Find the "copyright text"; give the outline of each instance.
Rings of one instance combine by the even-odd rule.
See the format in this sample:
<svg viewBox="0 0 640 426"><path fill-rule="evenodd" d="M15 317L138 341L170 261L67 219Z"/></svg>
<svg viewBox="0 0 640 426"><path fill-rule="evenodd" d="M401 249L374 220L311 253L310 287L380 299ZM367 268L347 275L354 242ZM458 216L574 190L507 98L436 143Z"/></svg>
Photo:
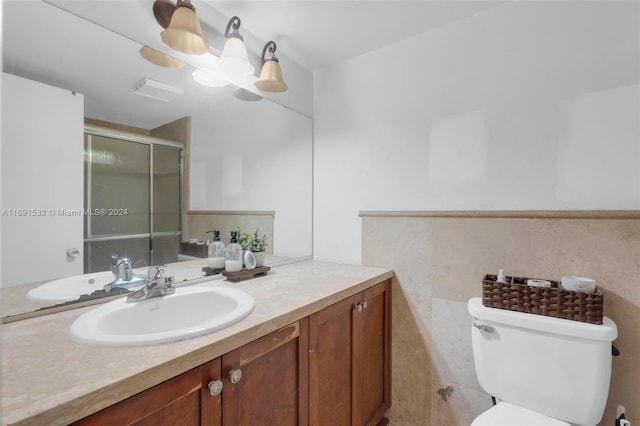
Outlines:
<svg viewBox="0 0 640 426"><path fill-rule="evenodd" d="M128 216L128 209L120 208L105 208L83 209L61 209L21 208L15 208L13 209L2 209L2 217L73 217L96 216Z"/></svg>

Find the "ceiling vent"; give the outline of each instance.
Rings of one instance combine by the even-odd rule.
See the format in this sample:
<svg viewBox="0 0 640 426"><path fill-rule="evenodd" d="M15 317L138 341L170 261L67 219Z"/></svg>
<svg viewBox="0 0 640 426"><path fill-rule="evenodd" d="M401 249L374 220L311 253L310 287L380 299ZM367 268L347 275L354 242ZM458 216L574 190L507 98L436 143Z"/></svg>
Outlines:
<svg viewBox="0 0 640 426"><path fill-rule="evenodd" d="M184 92L182 88L174 86L147 78L144 78L135 85L135 93L141 95L166 102L170 102L181 96Z"/></svg>

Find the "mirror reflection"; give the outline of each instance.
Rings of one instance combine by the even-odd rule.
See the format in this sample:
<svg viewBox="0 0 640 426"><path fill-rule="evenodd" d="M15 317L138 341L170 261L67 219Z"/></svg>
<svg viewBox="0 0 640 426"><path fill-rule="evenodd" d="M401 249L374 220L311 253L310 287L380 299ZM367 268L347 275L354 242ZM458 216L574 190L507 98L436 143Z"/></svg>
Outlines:
<svg viewBox="0 0 640 426"><path fill-rule="evenodd" d="M138 52L144 45L42 1L4 1L3 14L2 139L2 221L1 284L3 317L18 315L61 304L77 302L79 294L110 297L136 288L150 265L167 264L166 273L174 276L178 286L205 279L207 263L206 243L213 235L206 232L218 229L225 245L231 232L239 227L247 233L258 229L267 236L267 266L311 257L311 190L312 119L265 99L248 103L233 96L236 86L204 87L192 79L194 68L166 69L149 63ZM168 102L135 93L145 83L152 91L155 80L181 89L182 94ZM34 28L47 28L47 37L34 37Z"/></svg>

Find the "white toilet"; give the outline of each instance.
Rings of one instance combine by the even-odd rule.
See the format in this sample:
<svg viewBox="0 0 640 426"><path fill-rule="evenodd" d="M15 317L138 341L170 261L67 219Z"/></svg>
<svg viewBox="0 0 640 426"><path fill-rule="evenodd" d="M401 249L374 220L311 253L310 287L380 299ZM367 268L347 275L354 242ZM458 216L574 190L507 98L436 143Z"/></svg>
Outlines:
<svg viewBox="0 0 640 426"><path fill-rule="evenodd" d="M598 325L500 309L484 307L480 297L469 299L468 310L472 318L472 344L475 367L479 383L485 391L500 402L481 414L472 422L471 426L539 426L566 425L593 426L600 422L604 411L609 391L612 357L612 342L617 336L616 323L604 316L602 325Z"/></svg>

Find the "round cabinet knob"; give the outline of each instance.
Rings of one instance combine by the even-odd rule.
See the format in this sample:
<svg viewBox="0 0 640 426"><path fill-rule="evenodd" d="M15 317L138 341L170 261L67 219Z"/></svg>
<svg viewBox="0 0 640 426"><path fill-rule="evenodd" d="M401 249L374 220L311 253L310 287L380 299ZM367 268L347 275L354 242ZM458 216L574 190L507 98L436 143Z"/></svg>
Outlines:
<svg viewBox="0 0 640 426"><path fill-rule="evenodd" d="M356 306L357 313L358 312L362 312L363 308L363 304L362 303L358 303Z"/></svg>
<svg viewBox="0 0 640 426"><path fill-rule="evenodd" d="M236 384L237 383L241 380L242 376L242 371L239 369L233 369L229 371L229 377L232 384Z"/></svg>
<svg viewBox="0 0 640 426"><path fill-rule="evenodd" d="M211 395L214 396L218 395L222 392L223 386L223 382L220 380L214 380L216 381L211 381L208 385L209 390Z"/></svg>
<svg viewBox="0 0 640 426"><path fill-rule="evenodd" d="M367 309L368 305L367 301L365 301L362 303L363 309Z"/></svg>

